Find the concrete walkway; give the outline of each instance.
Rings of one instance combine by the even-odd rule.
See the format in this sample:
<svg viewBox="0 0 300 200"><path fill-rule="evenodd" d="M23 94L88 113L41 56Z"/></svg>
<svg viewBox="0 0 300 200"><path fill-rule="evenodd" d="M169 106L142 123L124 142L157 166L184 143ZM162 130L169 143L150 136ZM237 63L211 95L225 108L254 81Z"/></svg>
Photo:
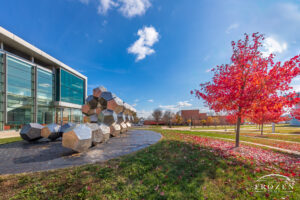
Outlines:
<svg viewBox="0 0 300 200"><path fill-rule="evenodd" d="M38 141L33 143L29 143L25 141L11 143L0 145L0 174L13 174L27 172L32 172L76 166L92 163L101 162L127 154L144 148L159 141L162 136L158 133L152 131L138 130L132 130L127 133L122 134L118 137L111 138L107 143L100 144L81 154L71 151L73 150L62 147L61 141L50 142L42 141Z"/></svg>

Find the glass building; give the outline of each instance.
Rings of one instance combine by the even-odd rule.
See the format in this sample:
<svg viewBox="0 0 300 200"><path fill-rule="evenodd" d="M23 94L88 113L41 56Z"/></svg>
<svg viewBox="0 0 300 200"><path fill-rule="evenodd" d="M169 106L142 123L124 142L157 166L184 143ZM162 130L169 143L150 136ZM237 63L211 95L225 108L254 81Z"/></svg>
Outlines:
<svg viewBox="0 0 300 200"><path fill-rule="evenodd" d="M42 124L48 124L53 123L62 124L68 122L73 122L77 123L82 122L83 118L81 111L81 107L84 103L87 89L87 77L59 61L13 34L0 27L0 86L1 90L0 95L0 130L20 129L25 124L32 122L36 122Z"/></svg>

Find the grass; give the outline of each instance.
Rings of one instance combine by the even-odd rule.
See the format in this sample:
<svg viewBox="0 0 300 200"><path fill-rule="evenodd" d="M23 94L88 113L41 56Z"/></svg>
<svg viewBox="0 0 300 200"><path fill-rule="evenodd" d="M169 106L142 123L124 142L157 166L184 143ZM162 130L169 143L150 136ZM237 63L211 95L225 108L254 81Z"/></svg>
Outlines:
<svg viewBox="0 0 300 200"><path fill-rule="evenodd" d="M296 134L300 134L300 127L291 126L284 124L276 124L275 131L277 133ZM241 131L245 131L250 132L260 133L257 126L255 125L242 125L241 127ZM195 127L191 129L194 130L224 130L225 128L225 126L208 126L210 127L205 126L203 127ZM270 125L265 125L264 128L264 133L272 133L272 126ZM235 126L226 126L227 129L235 129Z"/></svg>
<svg viewBox="0 0 300 200"><path fill-rule="evenodd" d="M20 141L23 139L20 137L14 137L10 138L4 138L0 139L0 145L3 144L5 144L15 142Z"/></svg>
<svg viewBox="0 0 300 200"><path fill-rule="evenodd" d="M88 165L52 171L17 175L10 175L0 176L0 194L2 199L88 199L204 199L260 199L277 198L279 194L270 192L256 193L254 191L255 180L264 175L269 174L267 171L256 171L257 166L249 163L243 163L233 157L229 157L225 158L208 147L200 146L198 144L184 141L178 137L170 133L160 130L164 137L161 141L147 148L132 154L111 160L105 163ZM293 193L283 194L289 195L289 199L299 199L300 190L296 186Z"/></svg>
<svg viewBox="0 0 300 200"><path fill-rule="evenodd" d="M286 138L280 138L283 140L282 142L270 140L266 138L260 137L250 137L244 136L241 133L240 137L240 141L245 141L250 142L277 147L287 149L289 150L300 151L300 144L289 143L285 142ZM224 139L235 139L235 134L231 132L206 132L198 131L200 132L192 131L186 131L176 130L175 133L180 133L192 135L196 135L204 137L210 137ZM175 131L173 130L151 129L158 132L167 133L171 133ZM300 141L300 136L297 136L297 141Z"/></svg>
<svg viewBox="0 0 300 200"><path fill-rule="evenodd" d="M272 128L266 128L262 137L260 132L261 131L248 129L242 128L240 134L242 136L254 137L256 139L249 139L249 141L259 140L260 138L271 139L281 140L285 141L300 142L300 133L299 135L277 134L267 134L271 132L271 131L267 130ZM212 132L214 131L207 131L207 132L204 130L212 130L214 129L202 129L196 128L190 129L193 131L198 133L205 132L204 134L208 134L210 133L215 137L234 138L235 132L231 129L227 129L227 131L225 131L224 128L219 127L219 128L214 130L224 130L224 131L218 131ZM280 126L276 129L280 129L280 131L287 133L295 132L297 130L293 127L288 127ZM151 129L159 129L162 127L154 127ZM177 127L173 127L174 129L179 128ZM233 135L231 136L225 136L226 135ZM224 136L220 136L222 133ZM300 131L300 128L297 129ZM215 135L218 134L220 134L219 135Z"/></svg>

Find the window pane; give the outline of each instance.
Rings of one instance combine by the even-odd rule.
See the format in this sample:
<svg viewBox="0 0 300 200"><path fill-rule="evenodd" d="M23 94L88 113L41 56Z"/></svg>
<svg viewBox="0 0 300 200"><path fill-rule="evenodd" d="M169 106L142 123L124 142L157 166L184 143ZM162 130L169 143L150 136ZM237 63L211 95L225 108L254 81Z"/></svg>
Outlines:
<svg viewBox="0 0 300 200"><path fill-rule="evenodd" d="M50 72L38 68L37 71L37 100L38 108L37 119L38 123L43 124L49 124L54 122L54 116L53 97L54 97L53 90L54 92L53 87L54 75Z"/></svg>
<svg viewBox="0 0 300 200"><path fill-rule="evenodd" d="M26 63L9 56L7 56L7 125L15 125L19 128L20 125L28 123L33 122L33 67Z"/></svg>
<svg viewBox="0 0 300 200"><path fill-rule="evenodd" d="M65 71L66 70L61 70L61 101L82 105L84 102L84 80L79 78L74 75L70 73Z"/></svg>

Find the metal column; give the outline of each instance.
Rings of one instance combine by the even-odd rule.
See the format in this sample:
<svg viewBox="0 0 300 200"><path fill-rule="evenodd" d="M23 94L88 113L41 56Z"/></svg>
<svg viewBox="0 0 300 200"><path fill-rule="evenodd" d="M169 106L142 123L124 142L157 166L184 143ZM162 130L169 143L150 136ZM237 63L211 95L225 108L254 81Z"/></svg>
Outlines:
<svg viewBox="0 0 300 200"><path fill-rule="evenodd" d="M4 54L3 57L3 123L4 121L3 127L7 122L7 54Z"/></svg>
<svg viewBox="0 0 300 200"><path fill-rule="evenodd" d="M33 89L34 89L33 94L34 92L33 97L33 104L34 102L33 109L34 109L33 114L33 122L36 123L37 123L37 115L38 111L37 98L37 87L38 83L36 82L38 82L37 75L37 66L33 66L34 73L34 77L32 78L34 78Z"/></svg>

